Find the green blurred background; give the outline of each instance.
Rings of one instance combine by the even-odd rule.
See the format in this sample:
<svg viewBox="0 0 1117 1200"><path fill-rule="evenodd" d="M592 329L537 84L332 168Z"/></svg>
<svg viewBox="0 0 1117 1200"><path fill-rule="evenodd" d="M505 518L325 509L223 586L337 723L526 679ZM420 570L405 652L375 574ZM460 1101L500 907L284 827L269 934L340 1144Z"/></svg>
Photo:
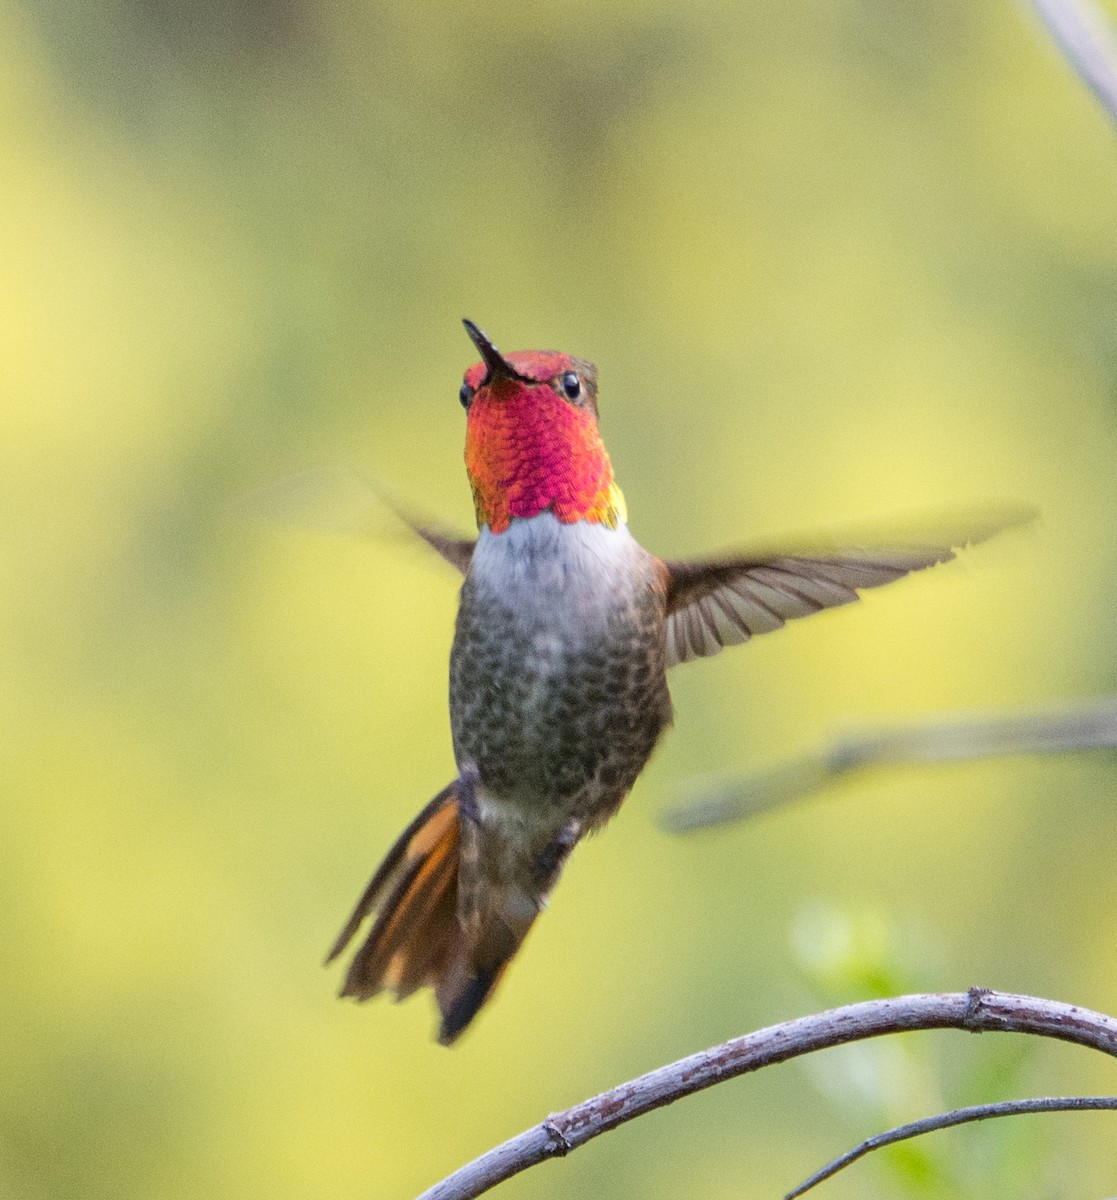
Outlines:
<svg viewBox="0 0 1117 1200"><path fill-rule="evenodd" d="M0 0L0 557L0 1196L25 1199L405 1197L542 1116L654 1066L755 1026L871 994L988 984L1117 1011L1114 764L1101 756L890 774L752 824L680 841L655 827L684 778L776 761L840 728L1115 690L1117 569L1117 144L1112 127L1022 6L962 0L461 4L342 0ZM473 353L457 321L468 314L505 348L560 347L600 363L603 425L638 537L663 554L699 553L754 536L1004 496L1042 508L1037 529L674 677L678 722L613 828L579 850L524 955L468 1037L450 1053L433 1044L431 1003L342 1005L320 959L383 849L452 772L445 683L457 583L438 561L394 534L356 539L235 520L238 497L309 466L352 464L462 527L470 523L457 388ZM784 1066L663 1111L504 1186L502 1197L771 1197L882 1124L981 1099L1117 1089L1109 1061L1069 1047L937 1033ZM1078 1197L1112 1192L1117 1175L1113 1114L1030 1117L938 1135L826 1184L829 1197Z"/></svg>

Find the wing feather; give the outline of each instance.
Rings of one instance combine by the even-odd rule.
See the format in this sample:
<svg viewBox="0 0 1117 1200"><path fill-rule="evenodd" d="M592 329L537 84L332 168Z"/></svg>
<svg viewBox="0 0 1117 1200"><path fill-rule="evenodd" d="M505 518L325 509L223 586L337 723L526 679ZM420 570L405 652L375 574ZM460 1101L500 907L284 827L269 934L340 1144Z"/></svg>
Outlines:
<svg viewBox="0 0 1117 1200"><path fill-rule="evenodd" d="M856 601L861 590L886 585L912 572L954 559L956 548L982 541L1004 528L1023 523L1035 515L1031 509L1016 508L957 517L933 536L838 548L740 555L704 562L668 562L666 646L668 666L717 653L725 646L744 643L750 638L782 627L787 621Z"/></svg>
<svg viewBox="0 0 1117 1200"><path fill-rule="evenodd" d="M448 563L465 575L468 571L475 545L476 539L454 536L434 527L412 520L397 509L397 515L424 541Z"/></svg>
<svg viewBox="0 0 1117 1200"><path fill-rule="evenodd" d="M365 536L380 529L375 513L383 504L407 527L452 566L464 574L468 571L476 539L447 530L414 515L408 506L397 501L388 489L369 480L354 470L342 467L312 467L259 487L241 497L235 509L244 516L350 536Z"/></svg>

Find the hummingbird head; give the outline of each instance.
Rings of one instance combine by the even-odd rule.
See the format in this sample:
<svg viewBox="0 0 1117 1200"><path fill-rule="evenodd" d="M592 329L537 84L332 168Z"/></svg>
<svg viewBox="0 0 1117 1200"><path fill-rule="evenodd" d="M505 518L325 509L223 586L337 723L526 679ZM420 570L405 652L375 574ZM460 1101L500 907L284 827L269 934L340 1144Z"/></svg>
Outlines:
<svg viewBox="0 0 1117 1200"><path fill-rule="evenodd" d="M595 366L586 360L551 351L500 352L477 326L467 319L463 324L483 358L466 372L459 397L467 412L465 463L473 491L479 529L487 524L494 534L505 531L513 518L527 519L549 510L563 524L583 521L614 526L626 520L624 501L598 430Z"/></svg>

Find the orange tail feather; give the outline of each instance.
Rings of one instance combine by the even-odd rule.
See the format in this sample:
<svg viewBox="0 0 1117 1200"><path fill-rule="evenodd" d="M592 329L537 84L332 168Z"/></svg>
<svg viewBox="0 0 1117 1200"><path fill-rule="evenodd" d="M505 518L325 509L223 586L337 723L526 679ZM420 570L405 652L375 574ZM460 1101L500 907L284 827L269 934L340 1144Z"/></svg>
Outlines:
<svg viewBox="0 0 1117 1200"><path fill-rule="evenodd" d="M401 1000L423 986L433 987L442 1017L439 1041L448 1045L459 1036L492 993L507 961L492 969L478 969L458 913L458 877L461 854L461 825L458 800L458 780L439 793L403 832L380 865L330 951L327 964L340 955L372 912L376 915L370 931L351 962L340 995L365 1002L387 988Z"/></svg>

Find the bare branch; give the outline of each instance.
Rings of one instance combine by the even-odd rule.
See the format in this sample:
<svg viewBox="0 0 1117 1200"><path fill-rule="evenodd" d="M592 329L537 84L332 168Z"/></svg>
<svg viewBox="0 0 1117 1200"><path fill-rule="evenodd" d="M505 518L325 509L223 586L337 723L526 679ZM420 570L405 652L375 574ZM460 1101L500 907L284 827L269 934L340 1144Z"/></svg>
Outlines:
<svg viewBox="0 0 1117 1200"><path fill-rule="evenodd" d="M484 1154L422 1194L419 1200L470 1200L525 1169L547 1159L562 1156L594 1138L648 1112L726 1080L821 1049L897 1032L949 1028L973 1032L1018 1032L1073 1042L1117 1057L1117 1019L1055 1001L972 988L968 993L914 995L859 1003L778 1024L729 1041L650 1072L557 1114Z"/></svg>
<svg viewBox="0 0 1117 1200"><path fill-rule="evenodd" d="M825 1166L785 1196L785 1200L793 1200L873 1150L937 1130L986 1119L1025 1114L1065 1111L1117 1110L1117 1097L1032 1098L986 1104L962 1108L910 1123L871 1137Z"/></svg>
<svg viewBox="0 0 1117 1200"><path fill-rule="evenodd" d="M1117 121L1117 35L1105 12L1092 0L1031 0L1032 5L1072 67L1104 106L1111 118Z"/></svg>
<svg viewBox="0 0 1117 1200"><path fill-rule="evenodd" d="M1005 756L1062 753L1117 747L1117 697L1110 696L1058 710L997 716L973 716L841 737L830 746L767 771L703 788L698 800L663 814L662 823L668 831L679 833L751 817L801 799L853 773L875 768L963 761Z"/></svg>

